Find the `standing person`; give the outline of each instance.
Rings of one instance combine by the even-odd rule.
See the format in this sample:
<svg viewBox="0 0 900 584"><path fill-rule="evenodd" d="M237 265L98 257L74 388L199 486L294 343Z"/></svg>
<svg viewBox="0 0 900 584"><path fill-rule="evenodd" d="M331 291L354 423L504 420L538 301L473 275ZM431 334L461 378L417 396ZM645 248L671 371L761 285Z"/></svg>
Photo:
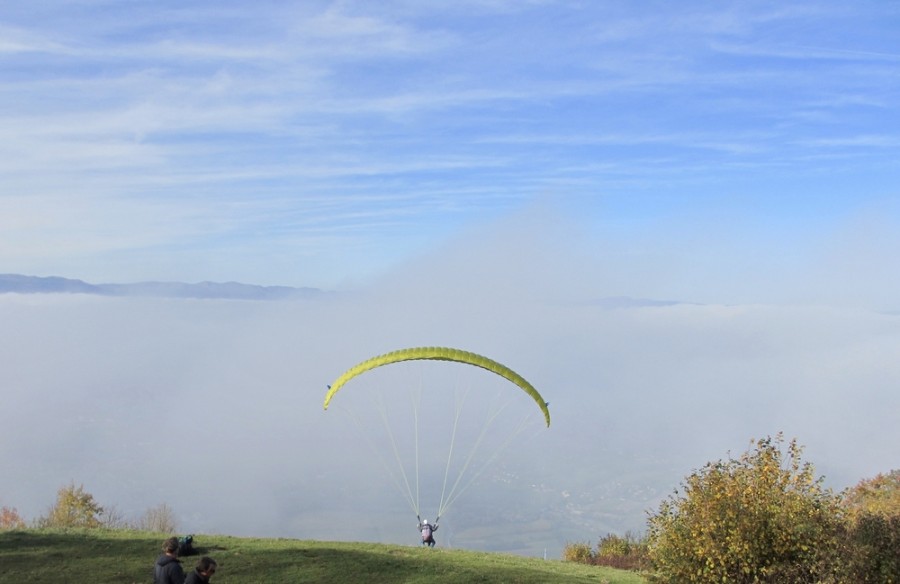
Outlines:
<svg viewBox="0 0 900 584"><path fill-rule="evenodd" d="M162 550L163 552L158 558L154 567L154 584L184 584L185 576L178 555L179 539L173 536L164 541Z"/></svg>
<svg viewBox="0 0 900 584"><path fill-rule="evenodd" d="M217 562L209 557L205 556L200 558L196 567L187 577L184 584L203 584L208 583L211 576L216 572L217 566Z"/></svg>
<svg viewBox="0 0 900 584"><path fill-rule="evenodd" d="M438 523L430 524L426 518L425 520L419 523L418 528L420 530L423 545L427 545L433 548L436 543L432 533L438 529Z"/></svg>

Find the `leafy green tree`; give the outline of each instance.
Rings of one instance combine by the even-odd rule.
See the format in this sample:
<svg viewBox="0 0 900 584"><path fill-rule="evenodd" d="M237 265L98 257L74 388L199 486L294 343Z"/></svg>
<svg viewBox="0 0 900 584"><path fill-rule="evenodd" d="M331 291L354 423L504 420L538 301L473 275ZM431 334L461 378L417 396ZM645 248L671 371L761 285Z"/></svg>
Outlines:
<svg viewBox="0 0 900 584"><path fill-rule="evenodd" d="M815 478L813 466L801 460L802 449L794 439L787 446L787 453L783 452L784 437L780 435L757 440L751 450L736 458L709 463L685 479L682 494L677 491L661 503L658 511L649 517L648 550L658 581L670 583L803 583L826 582L834 577L842 523L840 497L823 487L821 478Z"/></svg>
<svg viewBox="0 0 900 584"><path fill-rule="evenodd" d="M84 490L83 485L75 486L74 482L67 486L59 488L56 502L50 509L46 517L41 518L38 523L43 527L55 527L59 528L78 527L96 528L103 524L102 517L104 510L94 499L93 495Z"/></svg>

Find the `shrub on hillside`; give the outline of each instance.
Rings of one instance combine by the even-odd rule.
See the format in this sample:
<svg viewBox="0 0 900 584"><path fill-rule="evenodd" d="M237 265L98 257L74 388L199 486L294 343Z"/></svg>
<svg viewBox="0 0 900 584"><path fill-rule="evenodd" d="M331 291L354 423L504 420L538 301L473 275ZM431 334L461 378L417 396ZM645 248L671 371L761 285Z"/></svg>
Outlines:
<svg viewBox="0 0 900 584"><path fill-rule="evenodd" d="M19 514L16 508L12 508L4 506L0 508L0 530L5 530L20 529L25 527L25 521Z"/></svg>
<svg viewBox="0 0 900 584"><path fill-rule="evenodd" d="M900 510L900 471L894 470L886 475L881 474L871 479L864 480L845 493L844 502L848 518L844 577L846 581L864 584L895 584L900 582Z"/></svg>
<svg viewBox="0 0 900 584"><path fill-rule="evenodd" d="M880 474L873 478L860 481L857 485L847 490L844 495L844 505L851 520L865 514L887 517L900 516L900 470L893 470L886 474Z"/></svg>
<svg viewBox="0 0 900 584"><path fill-rule="evenodd" d="M801 461L802 448L793 440L788 445L786 454L782 452L783 437L756 440L755 447L738 458L709 463L685 479L682 494L677 491L660 505L658 511L649 518L648 550L658 581L669 583L753 582L758 583L809 583L830 581L836 569L842 521L840 497L822 487L822 478L815 478L812 465Z"/></svg>
<svg viewBox="0 0 900 584"><path fill-rule="evenodd" d="M587 543L569 543L564 547L563 560L592 565L599 565L627 570L640 571L649 568L646 542L628 533L624 536L609 534L601 538L595 550Z"/></svg>
<svg viewBox="0 0 900 584"><path fill-rule="evenodd" d="M647 543L645 539L638 538L629 532L622 536L608 534L600 539L593 557L593 564L635 571L640 571L649 568L650 564L647 549Z"/></svg>
<svg viewBox="0 0 900 584"><path fill-rule="evenodd" d="M566 561L581 563L586 564L591 564L593 555L590 544L581 542L577 542L573 543L567 543L564 548L563 555L563 559Z"/></svg>
<svg viewBox="0 0 900 584"><path fill-rule="evenodd" d="M104 506L100 516L101 526L108 529L126 529L132 526L123 512L113 505Z"/></svg>
<svg viewBox="0 0 900 584"><path fill-rule="evenodd" d="M847 534L847 548L843 565L844 573L844 581L860 584L897 584L900 580L900 515L888 517L872 514L863 514L850 522Z"/></svg>
<svg viewBox="0 0 900 584"><path fill-rule="evenodd" d="M174 512L171 507L164 503L149 509L137 520L135 525L136 529L162 533L174 533L177 528L177 524Z"/></svg>
<svg viewBox="0 0 900 584"><path fill-rule="evenodd" d="M49 510L47 515L39 519L37 523L39 527L49 527L60 528L79 527L96 528L102 525L103 508L95 501L93 495L84 490L83 485L76 486L72 483L59 489L56 502Z"/></svg>

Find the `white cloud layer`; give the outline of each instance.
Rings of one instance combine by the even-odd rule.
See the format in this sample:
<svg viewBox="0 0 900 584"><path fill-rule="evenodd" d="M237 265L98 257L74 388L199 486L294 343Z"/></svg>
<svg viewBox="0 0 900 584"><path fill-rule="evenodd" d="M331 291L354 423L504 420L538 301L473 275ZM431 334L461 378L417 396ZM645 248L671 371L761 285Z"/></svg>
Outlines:
<svg viewBox="0 0 900 584"><path fill-rule="evenodd" d="M442 545L556 555L566 542L644 528L645 513L695 467L747 448L751 439L782 432L807 446L806 457L838 489L894 467L896 459L900 334L900 316L841 305L633 303L604 300L602 270L589 256L562 255L572 241L552 242L570 229L539 228L525 215L479 232L394 271L364 292L300 302L254 302L128 299L63 296L7 295L0 297L0 319L4 324L0 378L7 418L0 428L0 502L32 518L46 511L58 488L72 480L133 518L162 501L174 507L183 531L415 543L411 510L346 413L367 413L373 388L409 384L440 393L447 386L473 386L466 403L478 411L513 391L502 384L482 392L485 376L458 377L452 369L420 366L361 378L341 391L329 412L320 409L326 386L343 370L368 356L411 345L450 345L486 354L524 374L551 404L552 428L531 427L446 512ZM442 458L423 454L422 512L436 513ZM442 447L444 433L427 424L423 444ZM388 411L408 409L406 400L388 400ZM452 418L452 406L444 406L438 417Z"/></svg>

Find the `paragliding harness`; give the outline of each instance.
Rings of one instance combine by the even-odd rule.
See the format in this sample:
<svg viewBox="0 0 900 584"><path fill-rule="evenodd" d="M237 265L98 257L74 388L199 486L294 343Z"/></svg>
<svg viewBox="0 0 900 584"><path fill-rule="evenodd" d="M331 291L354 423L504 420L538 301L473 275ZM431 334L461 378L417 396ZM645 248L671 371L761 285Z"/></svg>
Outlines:
<svg viewBox="0 0 900 584"><path fill-rule="evenodd" d="M193 546L193 535L186 535L186 536L179 538L179 543L177 552L179 556L185 556L194 555L198 553Z"/></svg>
<svg viewBox="0 0 900 584"><path fill-rule="evenodd" d="M420 517L417 516L422 538L422 544L431 547L433 547L436 543L433 536L433 532L438 528L437 524L437 520L432 524L428 524L427 520L423 523Z"/></svg>

